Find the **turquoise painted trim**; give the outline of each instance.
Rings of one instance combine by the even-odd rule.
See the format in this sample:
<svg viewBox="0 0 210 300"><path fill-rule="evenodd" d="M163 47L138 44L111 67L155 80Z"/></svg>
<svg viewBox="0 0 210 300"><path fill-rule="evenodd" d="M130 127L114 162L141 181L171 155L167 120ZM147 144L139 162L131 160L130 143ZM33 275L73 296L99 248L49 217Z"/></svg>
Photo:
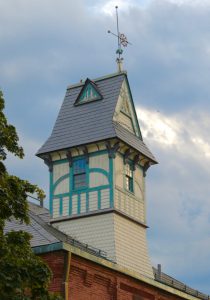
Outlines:
<svg viewBox="0 0 210 300"><path fill-rule="evenodd" d="M32 247L32 250L35 254L39 254L43 253L52 252L63 249L63 242L60 242L56 243L45 245L40 246Z"/></svg>
<svg viewBox="0 0 210 300"><path fill-rule="evenodd" d="M134 112L135 122L136 124L139 137L142 139L142 136L138 120L135 108L133 99L130 87L128 80L127 75L125 77L126 79L126 83L127 85L130 98L132 107Z"/></svg>
<svg viewBox="0 0 210 300"><path fill-rule="evenodd" d="M98 209L101 209L101 190L98 190Z"/></svg>
<svg viewBox="0 0 210 300"><path fill-rule="evenodd" d="M53 185L53 192L54 192L58 184L62 182L64 180L69 177L69 173L68 173L64 175L59 178Z"/></svg>
<svg viewBox="0 0 210 300"><path fill-rule="evenodd" d="M86 212L89 212L89 192L86 192Z"/></svg>
<svg viewBox="0 0 210 300"><path fill-rule="evenodd" d="M108 152L107 150L106 150L100 150L93 152L89 153L89 157L99 156L98 155L109 153ZM61 160L57 160L53 161L53 164L58 165L56 164L68 163L68 160L66 159L59 159ZM80 158L84 158L84 155L79 155L74 157L73 156L73 160L80 159Z"/></svg>
<svg viewBox="0 0 210 300"><path fill-rule="evenodd" d="M87 190L86 192L90 192L95 191L106 189L110 187L110 185L104 185L102 186L92 187ZM77 194L77 192L73 193L76 194Z"/></svg>
<svg viewBox="0 0 210 300"><path fill-rule="evenodd" d="M63 214L63 201L62 197L60 197L59 206L59 213L61 217Z"/></svg>
<svg viewBox="0 0 210 300"><path fill-rule="evenodd" d="M74 186L74 174L72 174L72 191L75 192L75 191L77 192L81 192L86 190L89 186L89 164L88 166L87 162L85 162L85 172L86 182L86 186L83 186L75 189ZM74 162L82 159L85 160L85 156L79 156L81 157L77 157L73 159L73 164L74 166ZM72 173L73 171L73 166L72 168Z"/></svg>
<svg viewBox="0 0 210 300"><path fill-rule="evenodd" d="M80 214L81 210L81 194L78 194L77 205L77 213Z"/></svg>
<svg viewBox="0 0 210 300"><path fill-rule="evenodd" d="M49 175L49 183L50 181L49 187L50 191L49 192L49 196L50 198L49 201L50 199L49 204L50 214L52 217L53 213L53 172L50 172Z"/></svg>
<svg viewBox="0 0 210 300"><path fill-rule="evenodd" d="M53 164L55 165L64 164L62 163L66 163L70 162L66 159L59 159L61 160L57 160L53 161Z"/></svg>
<svg viewBox="0 0 210 300"><path fill-rule="evenodd" d="M69 200L69 215L72 215L72 197L70 197Z"/></svg>
<svg viewBox="0 0 210 300"><path fill-rule="evenodd" d="M90 173L89 163L88 165L86 162L86 177L87 187L89 187Z"/></svg>
<svg viewBox="0 0 210 300"><path fill-rule="evenodd" d="M70 187L69 195L70 199L69 200L69 215L72 215L72 203L73 187L73 169L74 168L70 167L69 174L69 189Z"/></svg>
<svg viewBox="0 0 210 300"><path fill-rule="evenodd" d="M105 186L100 186L89 188L88 190L84 191L84 193L88 193L94 191L102 190L110 188L110 185L103 185ZM64 197L69 196L69 193L65 193L61 194L58 194L53 196L53 198L57 198L56 199L60 197ZM81 191L73 191L72 194L73 195L81 194Z"/></svg>
<svg viewBox="0 0 210 300"><path fill-rule="evenodd" d="M100 173L107 177L109 183L109 174L106 170L99 168L91 168L90 170L89 168L89 173L95 173L93 172L98 173Z"/></svg>
<svg viewBox="0 0 210 300"><path fill-rule="evenodd" d="M100 94L98 92L93 86L91 82L90 82L86 85L84 86L79 97L76 101L75 104L81 104L92 101L99 100L102 98Z"/></svg>
<svg viewBox="0 0 210 300"><path fill-rule="evenodd" d="M110 185L110 208L113 208L114 204L113 189L113 158L109 158L109 169Z"/></svg>

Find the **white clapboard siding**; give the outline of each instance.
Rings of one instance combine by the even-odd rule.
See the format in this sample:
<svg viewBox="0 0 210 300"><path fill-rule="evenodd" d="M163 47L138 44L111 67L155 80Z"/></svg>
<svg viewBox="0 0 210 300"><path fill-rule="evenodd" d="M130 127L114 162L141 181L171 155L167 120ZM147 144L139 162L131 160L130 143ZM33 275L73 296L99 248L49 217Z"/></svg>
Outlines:
<svg viewBox="0 0 210 300"><path fill-rule="evenodd" d="M118 122L124 127L131 132L135 134L135 131L134 131L132 123L131 118L130 118L126 115L124 113L120 112L118 118Z"/></svg>
<svg viewBox="0 0 210 300"><path fill-rule="evenodd" d="M134 174L134 189L136 197L141 198L143 201L144 199L144 183L143 170L138 166L137 166L135 171Z"/></svg>
<svg viewBox="0 0 210 300"><path fill-rule="evenodd" d="M89 166L90 170L92 168L100 168L108 172L109 170L109 161L108 154L100 154L102 155L91 156L89 159Z"/></svg>
<svg viewBox="0 0 210 300"><path fill-rule="evenodd" d="M114 215L115 229L115 236L116 258L118 264L152 278L154 277L149 257L146 236L146 230L142 227L137 224L118 215Z"/></svg>
<svg viewBox="0 0 210 300"><path fill-rule="evenodd" d="M115 184L120 187L123 188L124 182L124 165L122 156L121 156L118 154L117 153L114 164L115 168Z"/></svg>
<svg viewBox="0 0 210 300"><path fill-rule="evenodd" d="M86 193L81 193L80 200L81 198L80 212L81 213L85 213L86 211Z"/></svg>
<svg viewBox="0 0 210 300"><path fill-rule="evenodd" d="M54 200L53 198L53 218L56 218L60 216L60 199L59 198L55 198Z"/></svg>
<svg viewBox="0 0 210 300"><path fill-rule="evenodd" d="M101 190L101 209L109 208L110 206L110 189L104 189L106 190Z"/></svg>
<svg viewBox="0 0 210 300"><path fill-rule="evenodd" d="M92 187L96 187L104 185L108 185L109 184L108 179L105 175L97 172L92 172L90 173L89 184L92 189Z"/></svg>
<svg viewBox="0 0 210 300"><path fill-rule="evenodd" d="M69 191L69 178L65 178L67 179L62 180L56 187L54 191L54 195L62 194L64 193L68 193Z"/></svg>
<svg viewBox="0 0 210 300"><path fill-rule="evenodd" d="M63 216L68 216L69 214L69 197L64 197L63 200Z"/></svg>
<svg viewBox="0 0 210 300"><path fill-rule="evenodd" d="M131 217L136 219L141 222L145 222L144 209L144 202L141 200L143 199L138 198L133 195L129 194L129 192L124 191L118 187L115 187L115 193L114 206L118 209Z"/></svg>
<svg viewBox="0 0 210 300"><path fill-rule="evenodd" d="M61 177L67 174L68 172L69 174L69 164L67 163L62 163L60 164L55 164L53 167L53 183L54 183Z"/></svg>
<svg viewBox="0 0 210 300"><path fill-rule="evenodd" d="M107 252L109 258L115 261L116 260L115 255L114 227L114 218L113 214L106 214L102 215L96 216L91 216L84 218L76 219L72 220L68 220L55 224L56 228L80 241Z"/></svg>
<svg viewBox="0 0 210 300"><path fill-rule="evenodd" d="M89 192L89 211L94 211L98 209L98 192L96 191L91 191L93 192Z"/></svg>

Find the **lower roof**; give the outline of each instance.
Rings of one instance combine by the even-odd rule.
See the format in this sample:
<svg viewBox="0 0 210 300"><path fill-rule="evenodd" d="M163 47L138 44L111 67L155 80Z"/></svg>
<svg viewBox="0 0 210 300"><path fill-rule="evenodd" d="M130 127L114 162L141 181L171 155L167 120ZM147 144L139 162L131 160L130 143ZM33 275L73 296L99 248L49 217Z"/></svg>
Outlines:
<svg viewBox="0 0 210 300"><path fill-rule="evenodd" d="M49 210L33 203L29 203L29 208L30 224L28 225L22 224L14 220L6 222L5 232L24 230L32 235L31 245L35 253L39 254L63 249L66 250L71 251L76 254L101 264L112 269L126 274L130 276L163 289L174 294L180 295L183 299L187 299L191 300L196 299L209 300L210 297L196 290L191 288L183 283L162 272L160 273L155 267L153 270L155 279L150 279L135 272L130 271L124 268L122 268L106 258L106 253L99 249L95 248L90 245L85 244L67 235L50 225L50 215ZM180 290L181 294L178 294Z"/></svg>

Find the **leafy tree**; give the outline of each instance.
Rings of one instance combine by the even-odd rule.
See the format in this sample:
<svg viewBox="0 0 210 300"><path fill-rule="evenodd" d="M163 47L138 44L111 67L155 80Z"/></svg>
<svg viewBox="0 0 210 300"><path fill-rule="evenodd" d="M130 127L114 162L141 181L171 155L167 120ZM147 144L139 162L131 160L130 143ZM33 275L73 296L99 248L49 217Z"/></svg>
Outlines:
<svg viewBox="0 0 210 300"><path fill-rule="evenodd" d="M4 100L2 92L0 90L0 299L9 300L25 300L32 299L36 300L61 299L60 297L50 295L47 289L52 275L50 270L44 262L32 252L30 245L31 236L27 233L22 231L4 233L5 224L6 220L16 219L27 224L30 222L28 212L27 193L35 193L41 201L45 196L42 190L27 181L15 176L9 174L4 163L7 157L8 151L21 159L24 157L23 148L18 145L19 139L14 126L8 123L3 111L4 109Z"/></svg>

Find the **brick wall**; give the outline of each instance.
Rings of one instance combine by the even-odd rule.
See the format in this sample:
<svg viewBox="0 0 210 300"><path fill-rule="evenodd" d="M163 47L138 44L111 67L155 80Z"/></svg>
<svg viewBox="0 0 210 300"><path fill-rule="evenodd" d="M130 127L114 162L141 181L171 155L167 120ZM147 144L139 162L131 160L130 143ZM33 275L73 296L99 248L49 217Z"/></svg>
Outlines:
<svg viewBox="0 0 210 300"><path fill-rule="evenodd" d="M69 282L69 299L72 300L178 300L183 299L177 296L171 295L147 284L141 282L123 274L99 265L90 261L74 255L72 255L71 262ZM64 251L57 251L52 253L48 253L41 256L49 265L53 273L53 278L49 288L50 291L57 292L63 294L64 287L63 283L64 273Z"/></svg>

